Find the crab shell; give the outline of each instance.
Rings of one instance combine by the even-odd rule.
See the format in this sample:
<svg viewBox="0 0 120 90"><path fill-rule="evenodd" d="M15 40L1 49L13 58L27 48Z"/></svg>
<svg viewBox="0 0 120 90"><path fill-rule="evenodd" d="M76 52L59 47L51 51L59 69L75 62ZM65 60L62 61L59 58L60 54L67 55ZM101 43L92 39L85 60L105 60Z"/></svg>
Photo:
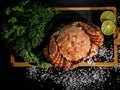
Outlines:
<svg viewBox="0 0 120 90"><path fill-rule="evenodd" d="M46 58L50 61L53 66L57 67L61 67L69 69L73 69L79 66L84 59L90 58L97 54L99 47L103 44L104 38L104 37L99 27L93 24L88 24L80 21L76 21L70 24L66 25L59 30L54 33L53 34L50 38L48 45L44 48L44 54Z"/></svg>

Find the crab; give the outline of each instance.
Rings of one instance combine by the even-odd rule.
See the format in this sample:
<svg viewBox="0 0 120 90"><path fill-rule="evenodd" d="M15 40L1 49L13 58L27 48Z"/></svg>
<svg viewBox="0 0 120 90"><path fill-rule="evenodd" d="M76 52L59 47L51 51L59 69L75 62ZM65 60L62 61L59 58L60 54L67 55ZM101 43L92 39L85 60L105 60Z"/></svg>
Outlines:
<svg viewBox="0 0 120 90"><path fill-rule="evenodd" d="M58 30L52 34L49 40L48 44L44 49L44 53L45 57L49 60L54 67L60 67L68 69L72 69L76 68L80 65L83 60L90 58L97 54L100 46L102 45L104 41L104 37L99 26L93 24L89 24L84 22L79 21L75 21L71 23L64 26L59 30Z"/></svg>

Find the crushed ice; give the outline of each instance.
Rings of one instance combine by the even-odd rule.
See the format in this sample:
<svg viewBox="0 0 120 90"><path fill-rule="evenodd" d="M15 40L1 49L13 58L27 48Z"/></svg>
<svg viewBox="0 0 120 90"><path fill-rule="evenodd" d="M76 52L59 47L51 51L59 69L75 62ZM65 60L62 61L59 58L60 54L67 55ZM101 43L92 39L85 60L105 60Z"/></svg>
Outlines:
<svg viewBox="0 0 120 90"><path fill-rule="evenodd" d="M77 90L79 89L83 90L90 89L88 90L104 89L104 84L108 81L110 81L111 76L112 78L111 71L115 71L113 72L116 73L120 74L120 63L117 66L113 67L78 67L77 69L71 70L65 70L58 68L53 68L53 67L46 69L40 69L34 66L33 66L26 68L26 74L27 78L28 78L32 80L37 81L38 83L43 81L47 83L49 83L45 81L49 80L52 80L53 83L60 85L66 90L72 90L70 89L74 90L73 89ZM120 83L120 77L118 76L116 76L116 79L117 83ZM120 46L118 48L118 55L120 56ZM110 85L113 84L111 83L113 82L110 82L106 84ZM102 55L105 55L102 53L100 53L101 51L98 52ZM105 51L107 50L105 48L101 47L106 50L103 50ZM118 58L120 62L120 58L120 57L119 57Z"/></svg>

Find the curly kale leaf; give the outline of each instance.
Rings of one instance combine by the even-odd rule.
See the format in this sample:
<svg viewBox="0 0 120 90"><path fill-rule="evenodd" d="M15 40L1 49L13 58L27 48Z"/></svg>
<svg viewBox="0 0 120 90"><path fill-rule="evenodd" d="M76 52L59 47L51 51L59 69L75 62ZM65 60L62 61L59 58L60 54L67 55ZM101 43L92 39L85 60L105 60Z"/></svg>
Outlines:
<svg viewBox="0 0 120 90"><path fill-rule="evenodd" d="M29 50L22 49L20 53L19 52L19 56L25 57L24 58L24 60L30 63L34 63L34 65L36 65L38 67L43 68L47 68L51 66L51 64L42 60L38 60L40 59L36 56L34 55L36 54L32 54L34 53L27 51ZM41 57L41 59L42 59L42 58Z"/></svg>
<svg viewBox="0 0 120 90"><path fill-rule="evenodd" d="M59 13L55 8L51 7L47 7L43 5L39 2L35 1L34 2L32 1L27 0L20 2L16 5L11 6L6 9L5 12L5 16L4 21L2 25L2 36L5 41L7 46L9 46L9 49L13 51L11 52L14 52L16 56L20 56L21 57L26 61L32 63L33 63L37 66L44 68L50 66L50 64L44 60L43 56L38 57L37 53L34 53L36 48L41 45L42 42L46 35L45 34L45 30L46 26L52 19L55 15ZM42 51L41 49L40 52Z"/></svg>

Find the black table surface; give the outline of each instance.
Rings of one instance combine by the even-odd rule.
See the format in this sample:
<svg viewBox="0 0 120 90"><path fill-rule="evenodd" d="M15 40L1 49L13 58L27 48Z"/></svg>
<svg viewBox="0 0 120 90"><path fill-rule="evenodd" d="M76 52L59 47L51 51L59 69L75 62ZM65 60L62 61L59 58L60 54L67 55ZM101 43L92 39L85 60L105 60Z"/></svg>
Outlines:
<svg viewBox="0 0 120 90"><path fill-rule="evenodd" d="M37 90L35 89L34 88L34 84L36 84L32 81L31 81L25 77L23 72L24 70L24 68L14 67L11 65L9 61L10 61L10 52L4 47L3 42L4 41L0 40L0 87L3 84L8 86L9 85L11 86L7 88L15 89L16 86L19 86L16 88L24 90L25 88L31 90ZM41 0L42 3L46 3L51 5L52 6L113 6L117 7L118 12L119 14L120 2L119 0ZM0 3L0 16L6 6L10 4L10 3L14 3L15 0L1 0ZM0 18L2 17L1 15ZM8 87L3 87L6 88Z"/></svg>

